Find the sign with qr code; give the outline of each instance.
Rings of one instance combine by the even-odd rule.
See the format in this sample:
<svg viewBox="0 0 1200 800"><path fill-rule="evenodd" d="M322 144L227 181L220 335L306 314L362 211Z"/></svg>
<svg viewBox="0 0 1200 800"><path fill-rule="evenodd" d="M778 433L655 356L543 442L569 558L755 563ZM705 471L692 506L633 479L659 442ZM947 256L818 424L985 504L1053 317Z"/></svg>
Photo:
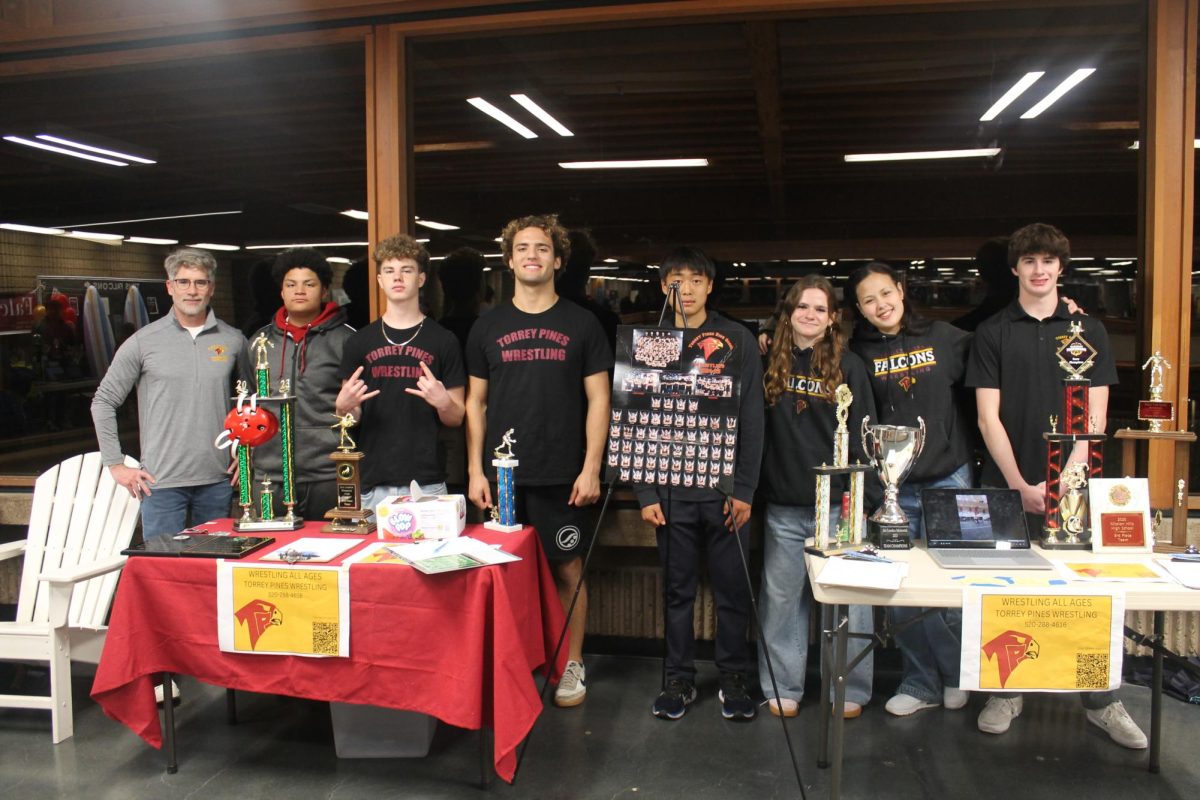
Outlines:
<svg viewBox="0 0 1200 800"><path fill-rule="evenodd" d="M1066 589L1059 591L969 587L964 589L962 643L959 687L968 691L1051 692L1115 690L1121 682L1125 596L1122 591Z"/></svg>
<svg viewBox="0 0 1200 800"><path fill-rule="evenodd" d="M344 569L333 567L268 567L219 561L217 580L218 639L221 651L252 654L293 655L315 657L349 657L349 614L348 577Z"/></svg>

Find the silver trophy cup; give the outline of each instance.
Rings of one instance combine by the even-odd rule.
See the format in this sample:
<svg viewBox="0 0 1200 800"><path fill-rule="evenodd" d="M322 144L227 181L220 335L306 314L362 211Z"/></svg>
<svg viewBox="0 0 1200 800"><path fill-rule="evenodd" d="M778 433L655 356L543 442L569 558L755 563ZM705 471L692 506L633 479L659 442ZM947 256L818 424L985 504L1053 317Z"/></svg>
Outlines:
<svg viewBox="0 0 1200 800"><path fill-rule="evenodd" d="M908 534L907 530L908 520L898 502L898 488L914 466L924 446L926 429L923 418L918 417L919 427L889 425L879 424L870 426L870 417L864 417L861 428L862 442L870 463L878 473L885 489L883 503L870 519L878 530L881 544L885 547L907 547Z"/></svg>

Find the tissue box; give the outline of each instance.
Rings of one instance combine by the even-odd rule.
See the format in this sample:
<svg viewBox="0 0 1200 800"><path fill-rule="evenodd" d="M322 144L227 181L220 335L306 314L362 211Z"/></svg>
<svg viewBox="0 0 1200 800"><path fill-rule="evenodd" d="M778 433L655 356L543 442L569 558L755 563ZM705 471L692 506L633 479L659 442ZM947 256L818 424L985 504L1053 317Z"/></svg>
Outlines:
<svg viewBox="0 0 1200 800"><path fill-rule="evenodd" d="M417 500L408 495L398 495L387 498L375 508L378 537L385 540L406 539L439 539L456 537L465 529L466 504L464 495L448 495L424 496Z"/></svg>

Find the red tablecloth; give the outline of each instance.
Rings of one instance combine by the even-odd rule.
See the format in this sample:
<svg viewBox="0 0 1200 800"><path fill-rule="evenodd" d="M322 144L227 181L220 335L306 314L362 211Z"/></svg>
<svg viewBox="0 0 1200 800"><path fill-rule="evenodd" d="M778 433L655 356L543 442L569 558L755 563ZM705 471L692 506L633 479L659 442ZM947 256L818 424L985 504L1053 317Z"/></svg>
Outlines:
<svg viewBox="0 0 1200 800"><path fill-rule="evenodd" d="M162 733L151 678L162 671L190 675L210 684L249 691L387 707L429 714L454 726L477 730L486 724L494 730L494 761L497 774L511 783L516 762L515 750L542 710L532 672L549 660L564 617L553 580L533 528L506 535L474 526L465 534L502 546L522 561L437 575L424 575L406 566L390 564L352 564L349 571L351 629L349 658L313 658L220 652L217 641L215 560L188 558L130 557L120 581L92 694L108 716L128 726L151 745L162 747ZM272 534L280 545L303 535L319 535L319 523L310 523L304 531ZM565 646L555 668L557 678L565 664ZM273 545L241 561L248 562L273 549Z"/></svg>

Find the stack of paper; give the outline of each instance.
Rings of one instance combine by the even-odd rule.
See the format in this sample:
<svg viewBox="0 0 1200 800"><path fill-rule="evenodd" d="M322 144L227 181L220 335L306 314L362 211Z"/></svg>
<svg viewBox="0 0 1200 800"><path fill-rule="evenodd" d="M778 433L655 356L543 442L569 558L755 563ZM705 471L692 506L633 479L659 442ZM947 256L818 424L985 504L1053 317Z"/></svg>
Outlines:
<svg viewBox="0 0 1200 800"><path fill-rule="evenodd" d="M908 571L908 564L904 562L876 562L856 560L835 557L828 559L815 581L824 586L841 586L895 591L899 589Z"/></svg>
<svg viewBox="0 0 1200 800"><path fill-rule="evenodd" d="M389 546L389 550L423 573L432 574L516 561L520 558L485 542L465 536L441 540L427 540L416 543Z"/></svg>
<svg viewBox="0 0 1200 800"><path fill-rule="evenodd" d="M1200 562L1191 562L1164 560L1160 560L1155 563L1165 570L1176 580L1185 587L1193 589L1200 589Z"/></svg>

